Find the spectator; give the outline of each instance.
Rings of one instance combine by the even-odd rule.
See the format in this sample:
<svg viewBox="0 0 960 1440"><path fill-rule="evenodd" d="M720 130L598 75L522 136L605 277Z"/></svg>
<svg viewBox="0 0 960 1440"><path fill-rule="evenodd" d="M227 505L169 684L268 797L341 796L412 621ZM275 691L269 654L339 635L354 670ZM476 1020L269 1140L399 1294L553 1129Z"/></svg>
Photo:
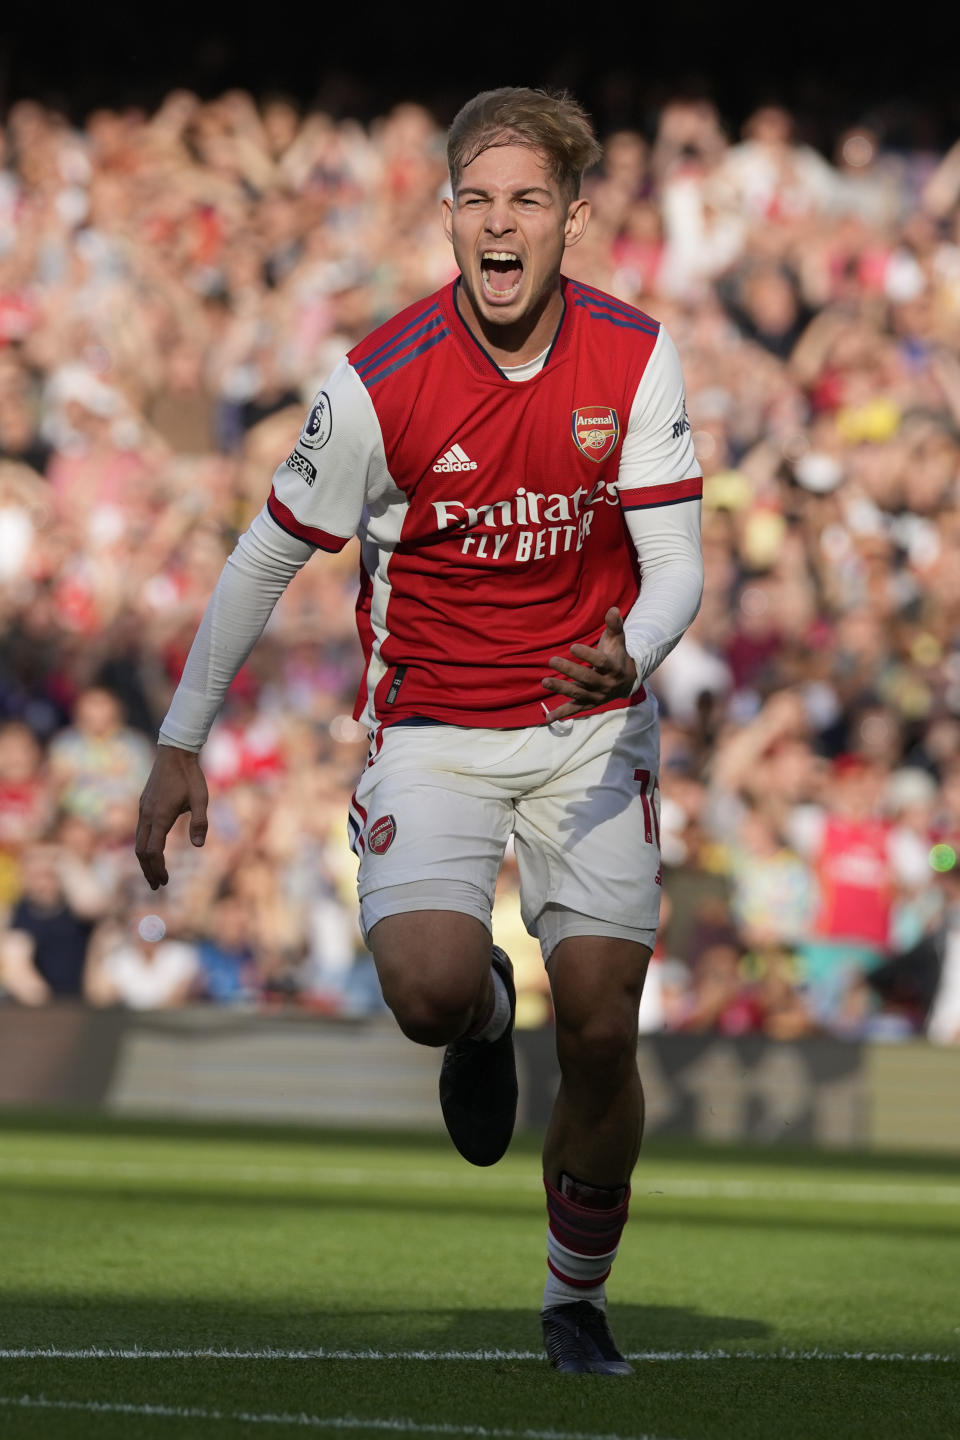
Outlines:
<svg viewBox="0 0 960 1440"><path fill-rule="evenodd" d="M199 971L196 946L167 936L165 920L159 915L139 905L131 905L120 924L111 921L98 928L92 940L85 985L86 999L95 1006L121 1006L136 1010L158 1010L178 1007L186 1003L194 992Z"/></svg>
<svg viewBox="0 0 960 1440"><path fill-rule="evenodd" d="M758 800L747 800L729 843L729 863L731 883L731 910L740 935L749 947L764 950L781 946L791 951L809 932L816 900L813 871L801 856L784 844L775 825Z"/></svg>
<svg viewBox="0 0 960 1440"><path fill-rule="evenodd" d="M149 770L151 749L145 738L124 727L121 708L115 696L104 689L92 688L79 695L75 708L73 725L56 736L50 747L51 778L60 804L67 812L83 817L99 828L103 825L109 803L135 800Z"/></svg>
<svg viewBox="0 0 960 1440"><path fill-rule="evenodd" d="M829 1025L832 1013L842 1019L845 994L865 974L883 962L889 952L893 906L899 879L889 825L881 811L882 792L878 767L856 754L843 754L834 760L823 805L798 809L791 818L792 836L799 850L810 859L819 894L818 909L808 937L801 946L804 981L815 1015Z"/></svg>
<svg viewBox="0 0 960 1440"><path fill-rule="evenodd" d="M212 906L207 929L198 943L199 976L196 991L201 998L229 1005L253 1003L258 993L258 972L253 948L248 938L250 933L247 911L239 899L227 893Z"/></svg>
<svg viewBox="0 0 960 1440"><path fill-rule="evenodd" d="M48 780L43 768L43 752L37 739L29 727L19 721L11 721L0 726L0 851L13 859L26 846L40 840L51 820L53 807Z"/></svg>
<svg viewBox="0 0 960 1440"><path fill-rule="evenodd" d="M93 927L100 915L101 895L88 893L56 845L36 844L29 847L23 857L22 892L11 911L8 929L0 938L0 981L13 999L30 1007L43 1005L54 999L76 999L85 995L85 970L88 946Z"/></svg>
<svg viewBox="0 0 960 1440"><path fill-rule="evenodd" d="M943 872L944 903L942 924L931 938L936 967L933 990L925 1014L926 1032L929 1038L939 1044L960 1044L960 868L957 864L957 846L944 846L940 862L945 868Z"/></svg>

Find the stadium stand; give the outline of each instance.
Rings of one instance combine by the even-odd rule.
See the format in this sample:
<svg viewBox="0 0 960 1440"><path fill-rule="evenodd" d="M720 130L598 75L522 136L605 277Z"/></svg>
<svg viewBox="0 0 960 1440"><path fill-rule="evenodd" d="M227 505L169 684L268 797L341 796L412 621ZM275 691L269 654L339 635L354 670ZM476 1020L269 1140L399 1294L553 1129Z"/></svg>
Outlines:
<svg viewBox="0 0 960 1440"><path fill-rule="evenodd" d="M33 100L13 104L0 135L0 972L7 1004L42 1005L65 988L95 1005L297 1006L348 1016L376 1012L380 998L357 925L345 810L367 739L350 717L360 661L352 630L357 554L320 557L296 580L234 688L205 754L213 797L210 839L201 853L174 836L170 890L147 907L132 851L137 796L152 739L226 552L258 508L324 374L374 324L449 278L453 264L436 215L445 180L442 132L426 109L405 103L369 125L231 91L210 102L176 90L152 112L96 110L79 128ZM706 594L699 619L654 679L663 712L664 922L641 1013L645 1030L960 1041L960 142L947 152L891 148L866 124L837 133L831 155L803 143L787 110L764 105L733 140L709 101L674 99L661 106L653 134L609 134L602 168L587 179L594 220L568 271L661 318L678 343L687 377L689 418L705 478ZM539 960L518 932L515 868L507 861L497 910L522 978L519 1024L549 1019ZM41 958L43 935L67 935L80 961L67 976Z"/></svg>

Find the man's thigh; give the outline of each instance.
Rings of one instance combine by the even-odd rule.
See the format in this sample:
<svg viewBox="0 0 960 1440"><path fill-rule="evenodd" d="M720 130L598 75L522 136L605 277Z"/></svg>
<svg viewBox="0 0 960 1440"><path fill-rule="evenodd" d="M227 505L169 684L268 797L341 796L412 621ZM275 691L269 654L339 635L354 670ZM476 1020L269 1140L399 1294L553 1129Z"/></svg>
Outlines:
<svg viewBox="0 0 960 1440"><path fill-rule="evenodd" d="M370 925L369 939L384 999L402 1023L441 1024L459 1012L465 1025L487 983L491 965L491 936L488 923L476 916L441 905L426 909L399 911L388 906L390 912Z"/></svg>
<svg viewBox="0 0 960 1440"><path fill-rule="evenodd" d="M649 943L659 921L660 891L659 794L659 738L655 708L644 705L574 722L570 735L552 737L557 759L549 777L518 802L515 823L516 847L521 877L524 921L548 952L559 937L553 920L558 912L596 919L603 927L596 932ZM579 924L575 933L591 933Z"/></svg>
<svg viewBox="0 0 960 1440"><path fill-rule="evenodd" d="M601 1037L609 1026L625 1025L625 1033L636 1035L639 1005L651 955L651 947L638 941L599 935L575 935L561 941L552 954L548 971L558 1027L589 1032L593 1027Z"/></svg>

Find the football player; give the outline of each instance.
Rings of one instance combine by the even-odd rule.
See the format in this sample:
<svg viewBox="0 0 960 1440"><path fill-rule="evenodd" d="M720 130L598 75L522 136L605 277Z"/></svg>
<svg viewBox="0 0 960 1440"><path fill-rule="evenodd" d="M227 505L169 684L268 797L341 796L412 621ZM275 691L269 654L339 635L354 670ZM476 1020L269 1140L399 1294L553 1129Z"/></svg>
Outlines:
<svg viewBox="0 0 960 1440"><path fill-rule="evenodd" d="M369 756L349 810L363 925L387 1002L407 1037L444 1050L440 1103L453 1144L474 1165L494 1164L508 1147L516 1118L517 1084L512 1037L515 997L510 960L492 941L491 914L498 868L512 834L521 876L524 922L540 942L553 994L560 1085L543 1147L548 1269L541 1311L545 1349L560 1372L629 1374L607 1324L605 1283L619 1245L643 1129L643 1099L636 1058L638 1005L658 922L660 885L657 704L644 683L695 617L703 585L698 522L701 490L675 345L657 321L618 299L561 275L564 253L584 236L590 209L579 182L601 154L587 116L571 97L519 87L480 93L459 112L448 134L451 191L441 215L459 270L458 279L377 329L351 351L317 395L292 454L276 473L268 500L228 561L205 614L162 730L154 768L143 795L136 851L152 888L167 882L163 842L178 814L189 812L191 840L204 843L207 795L198 756L225 693L288 582L316 551L337 551L359 533L362 563L358 624L366 665L357 711L372 735Z"/></svg>

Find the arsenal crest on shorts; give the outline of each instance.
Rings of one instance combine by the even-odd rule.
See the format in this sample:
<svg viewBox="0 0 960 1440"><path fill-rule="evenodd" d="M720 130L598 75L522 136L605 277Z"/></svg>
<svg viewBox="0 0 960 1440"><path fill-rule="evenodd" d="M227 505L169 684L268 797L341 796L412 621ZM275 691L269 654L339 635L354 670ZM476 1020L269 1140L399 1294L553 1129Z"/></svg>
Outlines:
<svg viewBox="0 0 960 1440"><path fill-rule="evenodd" d="M589 459L596 462L604 460L616 446L619 436L619 420L616 410L610 406L581 406L574 410L572 416L572 435L577 448Z"/></svg>
<svg viewBox="0 0 960 1440"><path fill-rule="evenodd" d="M386 815L373 822L367 836L369 849L374 853L378 855L385 853L392 843L396 834L396 823L393 815Z"/></svg>

